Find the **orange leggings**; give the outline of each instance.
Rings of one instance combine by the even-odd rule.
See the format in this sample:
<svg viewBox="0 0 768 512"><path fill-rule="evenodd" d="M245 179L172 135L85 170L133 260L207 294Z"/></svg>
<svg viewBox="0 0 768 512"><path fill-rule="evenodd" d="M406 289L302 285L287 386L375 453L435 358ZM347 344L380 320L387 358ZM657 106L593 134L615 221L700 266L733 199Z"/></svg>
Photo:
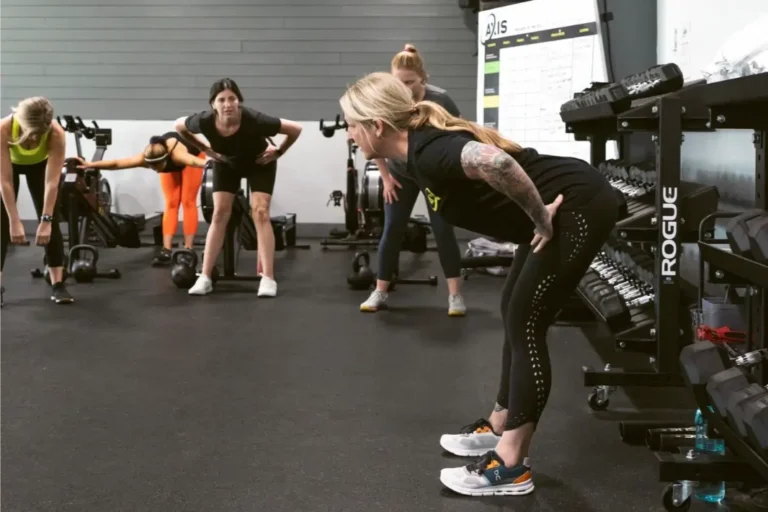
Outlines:
<svg viewBox="0 0 768 512"><path fill-rule="evenodd" d="M197 196L202 180L203 168L187 166L181 172L171 172L159 173L160 182L165 198L165 208L163 216L163 235L175 235L177 230L180 204L183 208L183 234L192 235L196 233L198 225Z"/></svg>

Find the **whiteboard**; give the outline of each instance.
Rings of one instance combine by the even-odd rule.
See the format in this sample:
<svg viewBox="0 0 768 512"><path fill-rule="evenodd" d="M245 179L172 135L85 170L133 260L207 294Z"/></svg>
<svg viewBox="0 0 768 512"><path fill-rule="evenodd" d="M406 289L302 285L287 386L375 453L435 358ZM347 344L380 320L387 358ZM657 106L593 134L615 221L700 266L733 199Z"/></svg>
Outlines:
<svg viewBox="0 0 768 512"><path fill-rule="evenodd" d="M566 133L565 126L560 117L560 106L594 82L607 82L607 73L600 28L598 7L595 0L535 0L479 12L477 118L479 123L498 130L503 136L525 147L532 147L542 154L578 157L589 162L590 156L590 142L575 141L573 135ZM606 158L616 158L616 143L609 143L606 148Z"/></svg>

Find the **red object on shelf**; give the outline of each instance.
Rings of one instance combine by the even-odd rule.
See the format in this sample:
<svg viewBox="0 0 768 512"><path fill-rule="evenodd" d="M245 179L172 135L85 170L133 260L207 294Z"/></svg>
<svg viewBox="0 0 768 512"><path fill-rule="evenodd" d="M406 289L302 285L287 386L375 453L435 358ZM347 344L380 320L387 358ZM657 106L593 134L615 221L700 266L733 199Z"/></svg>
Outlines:
<svg viewBox="0 0 768 512"><path fill-rule="evenodd" d="M741 343L745 342L747 337L745 332L741 331L734 331L726 326L716 329L710 327L705 325L702 325L697 328L697 339L710 341L714 343Z"/></svg>

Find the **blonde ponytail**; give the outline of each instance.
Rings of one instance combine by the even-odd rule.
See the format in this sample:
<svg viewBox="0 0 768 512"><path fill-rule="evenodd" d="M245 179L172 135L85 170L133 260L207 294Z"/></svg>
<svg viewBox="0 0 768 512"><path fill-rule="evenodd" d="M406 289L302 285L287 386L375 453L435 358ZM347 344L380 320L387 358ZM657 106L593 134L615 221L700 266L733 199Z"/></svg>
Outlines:
<svg viewBox="0 0 768 512"><path fill-rule="evenodd" d="M518 153L523 149L520 145L501 136L496 130L490 129L464 119L452 116L443 106L431 101L422 101L413 106L413 113L408 122L408 128L414 129L429 126L442 130L451 131L464 131L471 132L479 142L497 147L508 153Z"/></svg>
<svg viewBox="0 0 768 512"><path fill-rule="evenodd" d="M397 78L388 73L376 72L365 76L350 86L340 100L340 105L347 120L358 123L370 125L379 120L395 130L404 130L431 126L442 130L471 132L479 142L495 146L509 153L518 153L522 150L521 146L501 136L497 131L454 116L438 104L430 101L424 101L414 104L410 90Z"/></svg>

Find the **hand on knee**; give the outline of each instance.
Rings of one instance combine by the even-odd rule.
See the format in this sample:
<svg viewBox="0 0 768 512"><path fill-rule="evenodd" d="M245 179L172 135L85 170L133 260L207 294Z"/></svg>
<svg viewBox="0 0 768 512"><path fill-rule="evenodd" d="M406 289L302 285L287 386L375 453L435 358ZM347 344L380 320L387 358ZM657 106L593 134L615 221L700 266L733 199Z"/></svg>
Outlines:
<svg viewBox="0 0 768 512"><path fill-rule="evenodd" d="M271 222L269 212L267 207L259 206L252 209L252 215L255 223L260 224L267 224Z"/></svg>

